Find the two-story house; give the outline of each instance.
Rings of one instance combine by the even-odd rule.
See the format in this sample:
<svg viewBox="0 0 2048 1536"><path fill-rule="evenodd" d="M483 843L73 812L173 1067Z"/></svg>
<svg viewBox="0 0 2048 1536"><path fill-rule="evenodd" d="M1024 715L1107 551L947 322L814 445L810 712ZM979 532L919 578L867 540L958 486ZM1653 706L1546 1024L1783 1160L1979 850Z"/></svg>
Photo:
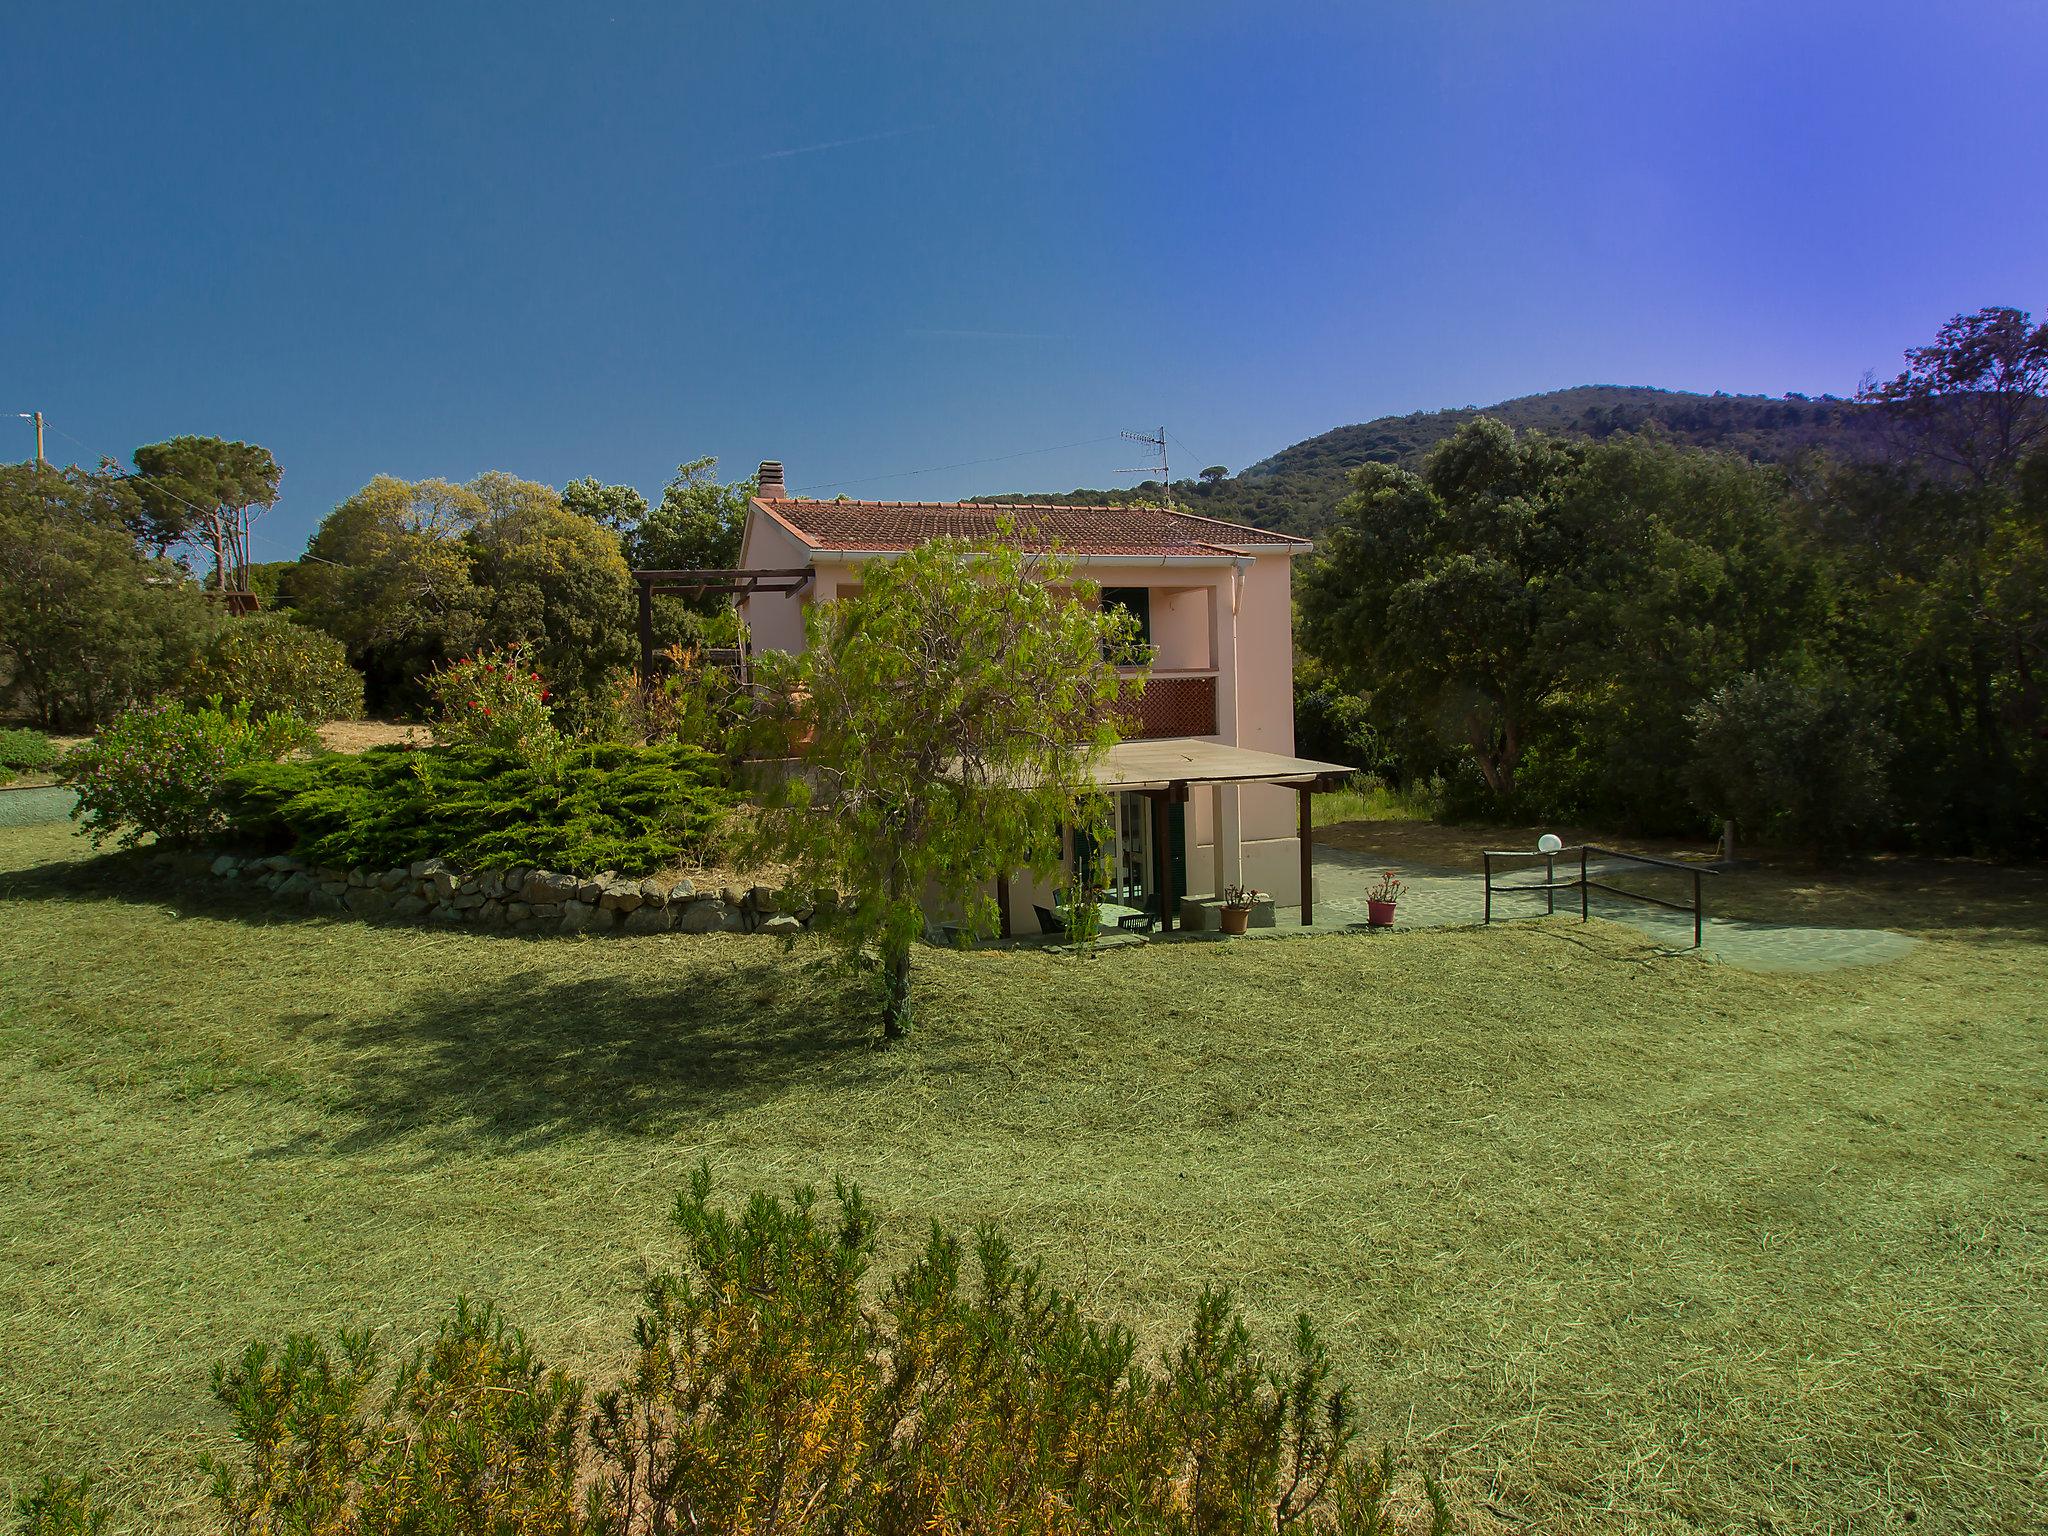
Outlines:
<svg viewBox="0 0 2048 1536"><path fill-rule="evenodd" d="M1129 738L1112 749L1098 776L1114 804L1113 847L1105 849L1115 895L1129 904L1162 910L1170 927L1184 898L1250 885L1311 917L1309 794L1348 769L1294 758L1291 562L1311 546L1300 538L1156 507L816 501L787 495L781 464L764 462L745 525L739 572L777 572L782 590L757 591L740 598L752 648L794 650L805 645L803 606L856 591L867 562L890 559L936 537L987 538L1006 521L1029 546L1056 549L1101 589L1101 600L1130 609L1152 658ZM1000 888L1007 931L1031 933L1052 897L1017 880Z"/></svg>

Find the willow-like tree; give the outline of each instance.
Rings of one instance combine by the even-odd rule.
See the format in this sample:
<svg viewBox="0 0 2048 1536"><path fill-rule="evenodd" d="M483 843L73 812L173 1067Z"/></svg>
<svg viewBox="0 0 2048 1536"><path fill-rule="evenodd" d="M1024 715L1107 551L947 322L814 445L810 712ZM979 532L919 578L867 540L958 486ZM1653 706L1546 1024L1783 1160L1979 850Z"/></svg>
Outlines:
<svg viewBox="0 0 2048 1536"><path fill-rule="evenodd" d="M910 1027L912 947L924 932L928 899L957 911L970 932L991 933L999 918L988 885L1005 872L1048 878L1060 867L1063 827L1095 823L1103 809L1090 769L1117 737L1114 716L1135 683L1106 659L1128 641L1129 616L1100 609L1094 585L1075 579L1071 562L1003 539L985 544L938 539L892 561L865 566L859 593L808 610L804 652L765 657L759 672L770 696L783 702L775 724L803 744L804 770L791 775L758 817L756 852L789 862L799 883L846 893L830 926L853 957L869 947L878 952L883 1036L897 1039Z"/></svg>

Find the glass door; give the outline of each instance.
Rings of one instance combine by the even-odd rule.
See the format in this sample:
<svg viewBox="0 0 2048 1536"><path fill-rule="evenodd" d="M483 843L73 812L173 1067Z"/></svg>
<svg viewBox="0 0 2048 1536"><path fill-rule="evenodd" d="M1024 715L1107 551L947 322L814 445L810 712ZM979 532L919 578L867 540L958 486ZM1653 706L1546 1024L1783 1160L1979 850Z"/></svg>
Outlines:
<svg viewBox="0 0 2048 1536"><path fill-rule="evenodd" d="M1114 796L1114 834L1110 872L1111 883L1104 891L1105 898L1131 907L1142 907L1152 887L1152 850L1151 801L1142 794L1124 792Z"/></svg>

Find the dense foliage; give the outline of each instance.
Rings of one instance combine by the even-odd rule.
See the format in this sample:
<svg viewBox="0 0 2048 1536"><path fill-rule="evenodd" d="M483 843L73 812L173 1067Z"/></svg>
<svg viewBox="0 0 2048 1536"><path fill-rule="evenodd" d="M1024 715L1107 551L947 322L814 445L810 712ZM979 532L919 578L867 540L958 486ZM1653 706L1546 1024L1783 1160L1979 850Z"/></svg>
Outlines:
<svg viewBox="0 0 2048 1536"><path fill-rule="evenodd" d="M387 1389L372 1333L345 1329L335 1347L306 1334L251 1348L215 1373L214 1392L244 1449L208 1466L229 1536L296 1531L531 1531L573 1536L909 1536L913 1533L1170 1533L1175 1536L1390 1533L1391 1461L1356 1449L1354 1409L1307 1317L1300 1318L1286 1364L1269 1368L1224 1294L1205 1292L1186 1336L1156 1364L1145 1364L1127 1330L1095 1322L990 1230L976 1235L972 1271L962 1241L938 1231L872 1307L861 1296L878 1224L856 1189L841 1185L831 1215L804 1189L788 1202L757 1194L736 1217L709 1204L709 1175L701 1170L674 1210L689 1262L647 1285L630 1365L598 1391L543 1361L528 1340L490 1309L460 1305L432 1341L399 1363ZM1426 1478L1437 1533L1451 1529L1446 1503Z"/></svg>
<svg viewBox="0 0 2048 1536"><path fill-rule="evenodd" d="M55 744L42 732L24 729L0 728L0 784L22 774L41 771L55 766L61 755Z"/></svg>
<svg viewBox="0 0 2048 1536"><path fill-rule="evenodd" d="M0 467L0 701L25 710L46 726L88 726L111 719L124 708L171 688L198 664L221 616L175 565L147 554L140 542L145 518L131 483L119 475L25 465Z"/></svg>
<svg viewBox="0 0 2048 1536"><path fill-rule="evenodd" d="M1808 848L1824 862L1854 852L1885 826L1891 813L1886 772L1897 743L1875 721L1873 708L1863 690L1838 675L1807 680L1778 672L1746 675L1713 691L1692 713L1696 754L1687 774L1697 803L1717 807L1761 837Z"/></svg>
<svg viewBox="0 0 2048 1536"><path fill-rule="evenodd" d="M375 749L357 756L331 756L250 768L228 776L221 799L225 838L326 866L391 868L437 856L475 870L530 866L568 872L640 874L705 854L735 798L724 784L722 763L698 748L605 746L566 747L555 761L538 765L516 753L479 746Z"/></svg>
<svg viewBox="0 0 2048 1536"><path fill-rule="evenodd" d="M466 485L379 477L327 516L309 546L309 561L292 579L293 602L303 618L341 639L366 677L373 709L415 711L427 704L421 679L483 645L523 642L563 696L558 702L572 725L581 702L632 655L631 582L615 535L565 508L551 488L493 472Z"/></svg>
<svg viewBox="0 0 2048 1536"><path fill-rule="evenodd" d="M379 711L418 712L431 704L423 679L482 648L521 645L553 689L551 712L565 729L589 728L597 721L638 650L630 568L728 566L735 563L751 480L720 485L708 458L684 464L654 509L630 487L575 480L562 492L496 471L464 484L380 476L329 514L309 545L307 561L262 579L309 622L340 638L368 680L370 705ZM703 643L717 626L708 605L663 596L653 605L656 647Z"/></svg>
<svg viewBox="0 0 2048 1536"><path fill-rule="evenodd" d="M925 904L934 894L961 912L969 930L992 931L997 916L985 886L999 875L1024 869L1048 877L1060 865L1062 829L1090 821L1099 798L1089 774L1096 754L1115 739L1113 712L1132 686L1107 659L1130 640L1135 623L1122 609L1091 606L1096 588L1075 578L1070 564L1029 554L1014 543L935 540L895 560L869 565L858 594L806 609L807 650L761 658L760 677L806 757L806 772L791 776L757 823L761 851L797 865L804 883L852 893L837 926L852 951L870 943L880 950L885 1035L900 1035L909 1023L910 947L925 928Z"/></svg>
<svg viewBox="0 0 2048 1536"><path fill-rule="evenodd" d="M1341 521L1301 576L1301 640L1324 674L1359 701L1352 711L1312 689L1313 724L1342 722L1355 763L1375 748L1393 777L1446 774L1457 805L1470 814L1598 821L1646 831L1695 831L1731 814L1829 853L1866 837L1935 850L2036 853L2048 846L2048 715L2039 679L2048 655L2048 390L2048 334L2015 311L1993 310L1955 320L1898 380L1869 390L1858 408L1892 436L1889 465L1812 460L1790 469L1629 435L1598 442L1521 433L1486 418L1464 424L1414 471L1373 463L1357 469ZM1774 742L1728 711L1755 708L1788 734ZM1710 725L1714 771L1694 765ZM1830 807L1810 789L1825 783L1845 798Z"/></svg>
<svg viewBox="0 0 2048 1536"><path fill-rule="evenodd" d="M128 847L149 836L173 844L194 844L221 834L226 825L222 796L226 780L236 770L254 764L271 764L287 753L312 747L317 739L306 722L291 714L253 715L247 702L224 708L217 701L193 708L174 701L129 710L63 761L63 778L78 794L72 814L97 847L111 838Z"/></svg>
<svg viewBox="0 0 2048 1536"><path fill-rule="evenodd" d="M216 628L194 673L183 680L181 690L189 699L216 697L228 703L247 703L254 714L288 713L313 723L360 716L364 706L363 678L349 665L345 648L334 638L280 613L257 613L231 619Z"/></svg>

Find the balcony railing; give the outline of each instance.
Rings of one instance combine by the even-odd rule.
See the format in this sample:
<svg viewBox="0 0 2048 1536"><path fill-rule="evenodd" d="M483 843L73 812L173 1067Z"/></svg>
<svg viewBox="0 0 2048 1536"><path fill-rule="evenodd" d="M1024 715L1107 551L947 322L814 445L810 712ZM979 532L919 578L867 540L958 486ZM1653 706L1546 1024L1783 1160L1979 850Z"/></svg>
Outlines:
<svg viewBox="0 0 2048 1536"><path fill-rule="evenodd" d="M1124 706L1123 730L1127 739L1156 739L1186 736L1205 736L1217 734L1217 678L1213 672L1154 674L1148 677L1139 696Z"/></svg>

